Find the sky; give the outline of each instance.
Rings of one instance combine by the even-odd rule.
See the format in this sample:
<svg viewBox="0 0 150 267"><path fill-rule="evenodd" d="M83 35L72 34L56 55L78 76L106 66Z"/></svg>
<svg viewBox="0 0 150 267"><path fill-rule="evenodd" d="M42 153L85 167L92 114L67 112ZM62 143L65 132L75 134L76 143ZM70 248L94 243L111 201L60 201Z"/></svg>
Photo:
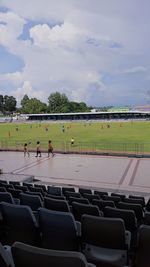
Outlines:
<svg viewBox="0 0 150 267"><path fill-rule="evenodd" d="M149 17L150 4L149 0L71 0L0 0L0 94L13 95L17 100L18 106L23 96L27 94L30 98L35 97L46 103L49 95L57 91L66 94L70 101L85 102L87 105L95 107L108 106L123 106L150 105L150 15Z"/></svg>

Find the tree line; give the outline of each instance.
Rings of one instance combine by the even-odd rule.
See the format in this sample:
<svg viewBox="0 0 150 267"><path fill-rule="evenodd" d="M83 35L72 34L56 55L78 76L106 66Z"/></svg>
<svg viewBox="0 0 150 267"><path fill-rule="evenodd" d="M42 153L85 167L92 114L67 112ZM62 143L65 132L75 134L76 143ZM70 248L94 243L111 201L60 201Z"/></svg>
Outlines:
<svg viewBox="0 0 150 267"><path fill-rule="evenodd" d="M92 107L88 107L85 102L80 102L80 103L73 101L69 101L68 97L64 94L58 93L60 92L54 92L56 93L51 93L48 98L48 103L43 103L43 102L36 98L29 98L28 95L24 95L22 99L21 100L21 105L18 109L17 104L17 102L14 96L2 95L0 95L0 113L5 115L6 114L10 114L14 112L17 112L27 114L31 114L52 113L65 113L82 112L86 112L90 111Z"/></svg>

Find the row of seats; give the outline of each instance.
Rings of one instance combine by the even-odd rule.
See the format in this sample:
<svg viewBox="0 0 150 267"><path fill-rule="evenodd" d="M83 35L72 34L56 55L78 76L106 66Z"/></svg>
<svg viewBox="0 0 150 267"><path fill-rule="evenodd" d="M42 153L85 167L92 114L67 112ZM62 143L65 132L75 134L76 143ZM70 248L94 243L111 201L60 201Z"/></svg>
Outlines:
<svg viewBox="0 0 150 267"><path fill-rule="evenodd" d="M83 215L81 221L81 232L77 231L77 225L72 214L67 212L50 211L44 208L38 208L38 222L36 219L30 207L1 202L0 205L3 221L3 227L5 235L5 240L7 245L12 245L16 240L31 245L53 250L72 251L82 252L86 257L88 261L93 263L97 266L104 266L100 264L108 264L105 266L124 266L128 260L128 252L129 242L127 242L125 228L123 220L119 219L113 219L95 216Z"/></svg>

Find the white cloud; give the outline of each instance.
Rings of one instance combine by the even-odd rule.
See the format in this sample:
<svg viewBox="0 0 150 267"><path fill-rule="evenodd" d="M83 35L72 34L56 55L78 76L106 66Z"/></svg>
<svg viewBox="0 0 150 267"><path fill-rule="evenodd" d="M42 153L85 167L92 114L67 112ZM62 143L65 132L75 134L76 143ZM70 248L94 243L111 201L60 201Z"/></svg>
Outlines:
<svg viewBox="0 0 150 267"><path fill-rule="evenodd" d="M121 73L124 74L135 74L142 73L146 72L146 68L142 66L138 66L130 68L129 68L122 71Z"/></svg>
<svg viewBox="0 0 150 267"><path fill-rule="evenodd" d="M0 79L1 83L3 81L7 81L11 82L15 85L16 85L22 82L23 78L23 74L20 72L14 72L16 73L12 73L0 74Z"/></svg>

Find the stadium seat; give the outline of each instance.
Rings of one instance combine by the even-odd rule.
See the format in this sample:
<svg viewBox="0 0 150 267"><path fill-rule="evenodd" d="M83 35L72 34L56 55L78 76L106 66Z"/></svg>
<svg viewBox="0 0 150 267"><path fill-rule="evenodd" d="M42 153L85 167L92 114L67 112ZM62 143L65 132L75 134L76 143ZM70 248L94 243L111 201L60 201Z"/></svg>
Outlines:
<svg viewBox="0 0 150 267"><path fill-rule="evenodd" d="M145 209L146 207L146 210L150 212L150 199L148 199L147 203Z"/></svg>
<svg viewBox="0 0 150 267"><path fill-rule="evenodd" d="M120 201L117 205L118 208L128 210L132 210L136 213L135 214L136 217L137 219L139 225L143 219L143 210L141 205L140 204L136 204L121 202Z"/></svg>
<svg viewBox="0 0 150 267"><path fill-rule="evenodd" d="M73 201L74 202L75 202L83 204L89 204L89 203L88 199L82 197L80 198L73 197L69 197L69 202L71 206Z"/></svg>
<svg viewBox="0 0 150 267"><path fill-rule="evenodd" d="M82 215L87 214L91 215L100 216L102 215L97 206L85 204L78 203L76 202L72 202L72 212L74 216L77 221L81 221L81 219Z"/></svg>
<svg viewBox="0 0 150 267"><path fill-rule="evenodd" d="M29 190L31 192L36 192L37 194L37 192L42 194L43 198L45 195L45 193L42 188L36 187L30 187Z"/></svg>
<svg viewBox="0 0 150 267"><path fill-rule="evenodd" d="M141 199L143 203L142 206L145 207L145 198L141 196L129 195L129 198L136 199Z"/></svg>
<svg viewBox="0 0 150 267"><path fill-rule="evenodd" d="M36 188L40 188L45 192L47 192L46 186L44 185L38 184L34 184L35 189Z"/></svg>
<svg viewBox="0 0 150 267"><path fill-rule="evenodd" d="M104 191L102 191L94 190L94 194L101 196L100 197L100 198L104 195L108 195L108 192Z"/></svg>
<svg viewBox="0 0 150 267"><path fill-rule="evenodd" d="M1 210L5 228L6 236L5 244L10 245L14 242L17 241L26 242L24 243L35 245L39 245L39 232L38 225L31 209L27 206L23 206L2 202L1 205Z"/></svg>
<svg viewBox="0 0 150 267"><path fill-rule="evenodd" d="M39 196L42 202L44 201L44 197L43 196L40 192L35 192L27 191L24 193L31 195L35 196L33 195L38 196Z"/></svg>
<svg viewBox="0 0 150 267"><path fill-rule="evenodd" d="M79 188L79 192L82 196L84 193L91 194L92 194L92 190L90 189L83 188Z"/></svg>
<svg viewBox="0 0 150 267"><path fill-rule="evenodd" d="M22 194L22 190L9 188L9 189L6 190L10 193L11 193L12 197L15 198L19 199L20 197L21 192Z"/></svg>
<svg viewBox="0 0 150 267"><path fill-rule="evenodd" d="M48 194L48 193L44 196L46 197L53 198L53 199L66 200L66 197L62 195L58 195Z"/></svg>
<svg viewBox="0 0 150 267"><path fill-rule="evenodd" d="M21 193L20 196L20 204L23 205L29 206L33 211L37 211L39 207L43 207L43 204L40 197L37 195L31 195L23 193Z"/></svg>
<svg viewBox="0 0 150 267"><path fill-rule="evenodd" d="M6 188L4 187L0 187L0 192L7 192Z"/></svg>
<svg viewBox="0 0 150 267"><path fill-rule="evenodd" d="M150 227L150 212L148 212L146 211L144 215L144 223L145 225L149 225Z"/></svg>
<svg viewBox="0 0 150 267"><path fill-rule="evenodd" d="M62 194L66 196L66 192L75 192L75 191L74 187L62 187Z"/></svg>
<svg viewBox="0 0 150 267"><path fill-rule="evenodd" d="M115 205L114 201L110 201L104 200L93 199L92 203L93 205L97 205L100 210L103 211L105 207L109 206L110 207L115 207Z"/></svg>
<svg viewBox="0 0 150 267"><path fill-rule="evenodd" d="M117 205L117 203L121 201L121 198L117 196L111 196L103 195L102 198L104 200L110 201L114 201L115 205Z"/></svg>
<svg viewBox="0 0 150 267"><path fill-rule="evenodd" d="M150 265L150 226L145 225L141 225L138 232L138 241L136 254L135 261L135 267L149 267Z"/></svg>
<svg viewBox="0 0 150 267"><path fill-rule="evenodd" d="M76 192L66 191L65 194L67 200L69 200L70 197L81 198L81 194L78 192Z"/></svg>
<svg viewBox="0 0 150 267"><path fill-rule="evenodd" d="M6 249L3 247L1 243L0 244L0 267L15 267L12 260L11 255L12 254L7 253Z"/></svg>
<svg viewBox="0 0 150 267"><path fill-rule="evenodd" d="M83 215L81 222L82 239L83 245L83 251L88 261L92 262L98 267L104 266L105 267L110 267L114 266L121 267L127 264L127 251L125 239L125 228L124 223L122 219L106 218L87 215Z"/></svg>
<svg viewBox="0 0 150 267"><path fill-rule="evenodd" d="M123 201L123 200L126 196L124 194L116 193L111 193L111 196L115 196L120 197L121 201Z"/></svg>
<svg viewBox="0 0 150 267"><path fill-rule="evenodd" d="M9 181L9 184L12 184L13 186L18 185L20 185L20 182L18 181Z"/></svg>
<svg viewBox="0 0 150 267"><path fill-rule="evenodd" d="M39 216L39 223L42 235L42 247L57 250L63 250L74 251L78 250L77 228L74 218L72 214L67 212L51 211L44 208L39 208L38 212Z"/></svg>
<svg viewBox="0 0 150 267"><path fill-rule="evenodd" d="M123 202L127 203L136 204L140 204L143 208L143 200L141 199L133 198L129 197L131 198L126 198L126 196L123 200Z"/></svg>
<svg viewBox="0 0 150 267"><path fill-rule="evenodd" d="M83 197L88 199L90 203L95 199L99 199L98 200L100 199L99 195L93 194L89 194L85 193L84 192Z"/></svg>
<svg viewBox="0 0 150 267"><path fill-rule="evenodd" d="M42 267L40 266L49 267L96 267L95 265L87 263L85 256L82 253L78 252L54 250L40 248L27 245L22 243L18 242L14 243L11 250L12 252L13 258L15 265L15 267Z"/></svg>
<svg viewBox="0 0 150 267"><path fill-rule="evenodd" d="M29 187L33 187L33 184L25 182L24 181L22 185L28 187L29 190L31 188Z"/></svg>
<svg viewBox="0 0 150 267"><path fill-rule="evenodd" d="M55 186L48 186L47 189L47 193L52 195L61 196L62 194L62 192L61 187Z"/></svg>
<svg viewBox="0 0 150 267"><path fill-rule="evenodd" d="M28 192L28 187L27 186L15 185L14 186L15 189L18 189L21 190L24 194L27 190Z"/></svg>
<svg viewBox="0 0 150 267"><path fill-rule="evenodd" d="M70 212L70 210L68 202L66 200L62 200L50 198L48 197L44 197L44 204L45 208L49 209L50 210L65 212Z"/></svg>
<svg viewBox="0 0 150 267"><path fill-rule="evenodd" d="M14 200L12 196L9 192L0 192L0 202L7 202L8 203L15 204Z"/></svg>

